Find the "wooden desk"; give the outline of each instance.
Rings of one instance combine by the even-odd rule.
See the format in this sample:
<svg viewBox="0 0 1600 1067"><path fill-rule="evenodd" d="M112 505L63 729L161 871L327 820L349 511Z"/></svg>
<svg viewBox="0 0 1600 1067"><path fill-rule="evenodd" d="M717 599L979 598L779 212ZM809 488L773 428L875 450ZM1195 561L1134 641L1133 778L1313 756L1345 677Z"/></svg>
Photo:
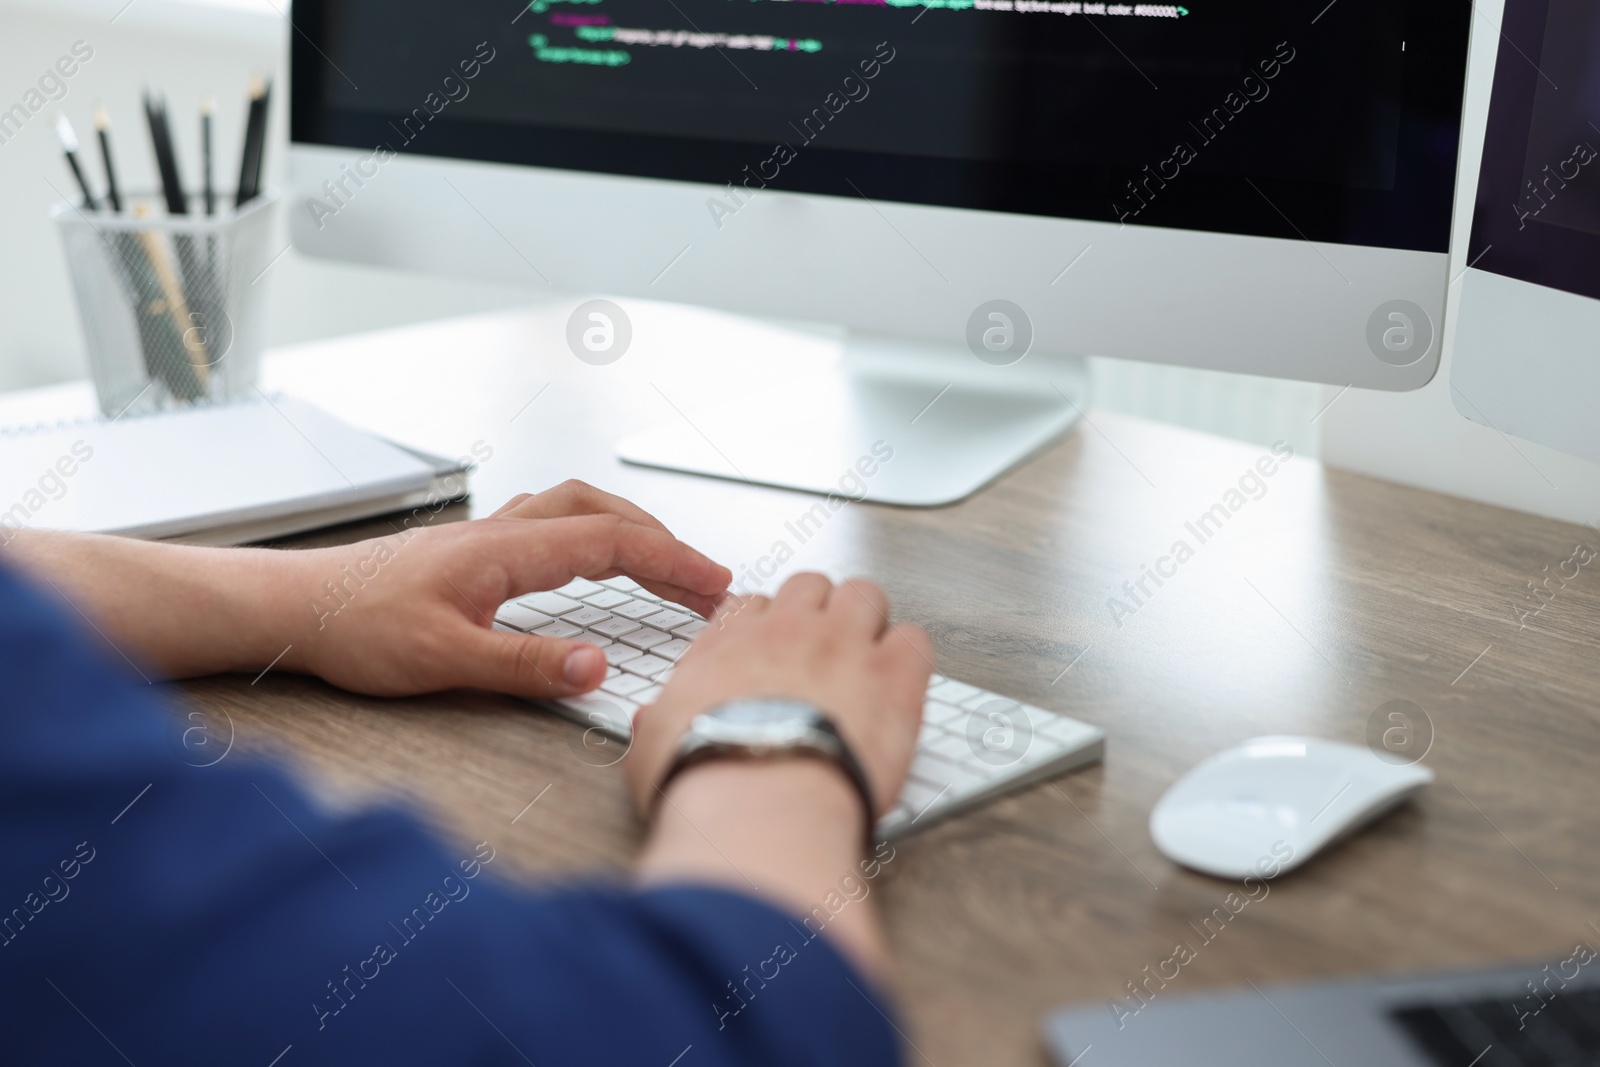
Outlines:
<svg viewBox="0 0 1600 1067"><path fill-rule="evenodd" d="M1600 774L1600 574L1592 563L1520 630L1512 607L1532 608L1524 583L1554 572L1593 531L1328 470L1301 456L1288 461L1203 545L1184 526L1222 498L1267 450L1095 411L1090 423L968 503L934 512L851 505L797 549L791 567L871 575L887 587L899 612L930 627L943 671L1103 726L1110 737L1104 765L1036 788L903 842L878 889L900 967L899 989L916 1061L949 1065L1041 1063L1038 1021L1055 1004L1117 997L1224 900L1232 885L1176 869L1155 851L1145 825L1155 799L1186 768L1217 749L1262 733L1303 733L1362 743L1375 708L1399 698L1424 708L1436 733L1426 761L1440 776L1420 800L1278 883L1237 917L1161 994L1361 971L1443 967L1567 953L1580 939L1600 946L1600 865L1590 836ZM642 308L634 318L638 350L608 369L582 365L563 349L564 308L456 322L286 351L270 363L269 381L411 443L455 453L481 439L495 450L475 481L474 511L574 475L632 497L737 571L758 562L814 497L621 466L608 447L627 428L692 411L689 350L705 333L671 310ZM316 790L341 802L405 793L448 835L492 841L520 877L570 877L583 870L621 871L639 844L618 773L579 760L572 726L495 695L455 693L399 702L359 698L276 672L189 684L190 700L231 714L245 748L283 748ZM1182 538L1196 551L1118 627L1107 601ZM764 342L755 329L719 322L717 341L745 351ZM782 381L739 380L771 403ZM379 523L322 536L349 540L387 528Z"/></svg>

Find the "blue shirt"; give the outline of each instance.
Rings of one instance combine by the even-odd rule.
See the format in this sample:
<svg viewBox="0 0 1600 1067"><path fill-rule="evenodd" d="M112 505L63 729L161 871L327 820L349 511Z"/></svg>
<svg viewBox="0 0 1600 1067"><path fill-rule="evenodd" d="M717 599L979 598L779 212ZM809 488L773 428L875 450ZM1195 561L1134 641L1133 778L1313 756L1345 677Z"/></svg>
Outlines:
<svg viewBox="0 0 1600 1067"><path fill-rule="evenodd" d="M533 894L496 881L495 843L442 847L405 814L387 809L338 819L317 811L279 770L235 753L213 764L193 731L82 622L18 577L0 570L0 1062L24 1064L433 1064L627 1064L639 1067L898 1063L894 1033L872 987L811 927L743 894L690 886L636 891L601 885Z"/></svg>

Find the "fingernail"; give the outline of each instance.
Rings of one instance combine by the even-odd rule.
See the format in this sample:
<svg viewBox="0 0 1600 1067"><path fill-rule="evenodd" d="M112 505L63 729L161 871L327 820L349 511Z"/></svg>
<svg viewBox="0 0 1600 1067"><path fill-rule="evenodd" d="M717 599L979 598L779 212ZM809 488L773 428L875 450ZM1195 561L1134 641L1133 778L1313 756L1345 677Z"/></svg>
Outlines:
<svg viewBox="0 0 1600 1067"><path fill-rule="evenodd" d="M591 645L583 644L575 647L568 655L564 663L563 670L564 679L569 685L583 686L595 675L603 658L602 651Z"/></svg>

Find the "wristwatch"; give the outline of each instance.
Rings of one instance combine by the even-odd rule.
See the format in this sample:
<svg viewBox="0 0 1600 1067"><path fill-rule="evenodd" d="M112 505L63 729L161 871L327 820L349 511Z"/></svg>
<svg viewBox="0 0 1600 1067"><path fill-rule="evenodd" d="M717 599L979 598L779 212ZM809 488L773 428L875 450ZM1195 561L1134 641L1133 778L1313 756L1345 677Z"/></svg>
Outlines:
<svg viewBox="0 0 1600 1067"><path fill-rule="evenodd" d="M855 787L864 807L867 844L870 850L876 807L872 792L860 763L830 718L814 705L799 700L768 698L735 700L694 717L680 742L674 759L659 784L658 797L663 796L670 781L689 768L714 759L765 759L799 756L818 758L836 765Z"/></svg>

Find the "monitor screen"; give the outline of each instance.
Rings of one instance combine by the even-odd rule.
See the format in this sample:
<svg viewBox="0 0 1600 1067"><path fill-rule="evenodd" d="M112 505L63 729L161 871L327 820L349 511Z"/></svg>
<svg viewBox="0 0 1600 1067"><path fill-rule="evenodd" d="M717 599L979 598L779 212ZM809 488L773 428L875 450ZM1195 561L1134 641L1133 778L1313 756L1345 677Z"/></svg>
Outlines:
<svg viewBox="0 0 1600 1067"><path fill-rule="evenodd" d="M735 186L726 202L760 188L1056 217L1442 252L1447 248L1471 4L1466 0L1195 0L1174 4L1025 0L566 0L452 0L295 0L291 134L295 142Z"/></svg>
<svg viewBox="0 0 1600 1067"><path fill-rule="evenodd" d="M1600 299L1600 99L1600 8L1585 0L1507 0L1468 257L1470 265L1502 275Z"/></svg>

